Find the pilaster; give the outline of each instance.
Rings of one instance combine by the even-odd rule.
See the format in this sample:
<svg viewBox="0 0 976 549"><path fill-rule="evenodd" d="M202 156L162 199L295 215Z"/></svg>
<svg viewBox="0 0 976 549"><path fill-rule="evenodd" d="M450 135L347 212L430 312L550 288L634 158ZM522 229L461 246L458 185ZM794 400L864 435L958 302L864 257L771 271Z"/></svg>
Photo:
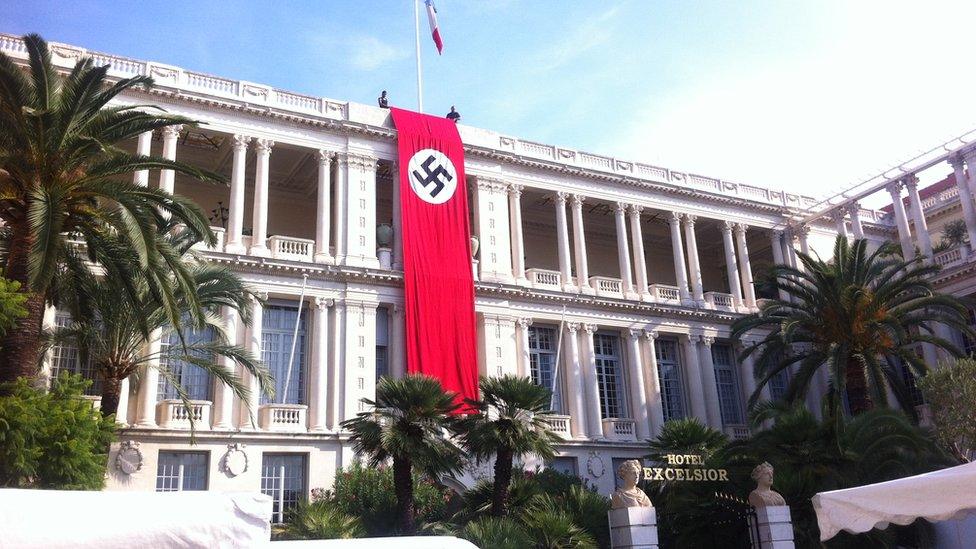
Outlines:
<svg viewBox="0 0 976 549"><path fill-rule="evenodd" d="M345 322L344 367L342 373L341 387L343 392L341 421L355 417L358 413L367 411L367 406L361 399L373 399L375 395L376 375L375 360L377 303L347 297L344 302L345 306Z"/></svg>
<svg viewBox="0 0 976 549"><path fill-rule="evenodd" d="M275 142L269 139L256 139L255 144L256 159L253 210L252 237L250 254L255 256L266 257L270 255L267 245L267 226L269 202L269 164L271 152Z"/></svg>
<svg viewBox="0 0 976 549"><path fill-rule="evenodd" d="M315 251L314 259L315 263L332 263L334 260L331 254L330 247L331 211L331 184L332 162L335 153L325 149L319 149L316 154L317 164L317 175Z"/></svg>
<svg viewBox="0 0 976 549"><path fill-rule="evenodd" d="M475 225L480 243L480 281L491 282L512 283L514 279L513 274L509 211L507 200L507 187L502 181L478 176L477 181L477 189L475 203Z"/></svg>
<svg viewBox="0 0 976 549"><path fill-rule="evenodd" d="M348 171L345 195L346 202L345 237L345 265L370 268L379 268L379 262L376 253L376 173L378 162L376 158L368 155L352 153L344 153L344 158Z"/></svg>

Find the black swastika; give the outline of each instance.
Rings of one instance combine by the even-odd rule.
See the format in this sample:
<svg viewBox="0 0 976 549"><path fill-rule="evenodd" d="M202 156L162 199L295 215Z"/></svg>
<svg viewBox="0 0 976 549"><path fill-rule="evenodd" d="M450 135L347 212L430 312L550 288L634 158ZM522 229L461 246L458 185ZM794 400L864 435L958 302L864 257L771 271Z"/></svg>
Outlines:
<svg viewBox="0 0 976 549"><path fill-rule="evenodd" d="M449 182L454 178L443 166L439 164L432 170L430 164L435 161L435 157L431 154L421 165L426 175L422 176L417 170L412 171L412 175L420 185L426 189L430 184L434 184L434 188L430 193L430 197L436 197L444 188L445 182L442 178Z"/></svg>

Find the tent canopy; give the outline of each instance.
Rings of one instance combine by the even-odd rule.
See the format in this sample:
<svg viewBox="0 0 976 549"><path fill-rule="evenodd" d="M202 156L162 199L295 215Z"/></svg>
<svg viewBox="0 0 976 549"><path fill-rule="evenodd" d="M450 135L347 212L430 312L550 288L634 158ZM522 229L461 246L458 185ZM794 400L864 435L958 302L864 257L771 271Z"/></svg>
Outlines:
<svg viewBox="0 0 976 549"><path fill-rule="evenodd" d="M919 518L935 521L942 521L960 517L976 510L976 462L966 464L920 475L852 488L815 494L812 500L816 513L822 541L832 538L842 530L854 533L861 533L876 528L885 528L890 524L906 525Z"/></svg>

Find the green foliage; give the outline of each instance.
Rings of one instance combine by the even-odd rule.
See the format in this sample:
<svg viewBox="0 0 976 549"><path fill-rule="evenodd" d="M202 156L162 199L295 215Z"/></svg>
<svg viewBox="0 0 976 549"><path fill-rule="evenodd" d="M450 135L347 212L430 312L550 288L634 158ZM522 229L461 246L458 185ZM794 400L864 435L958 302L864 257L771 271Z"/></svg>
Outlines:
<svg viewBox="0 0 976 549"><path fill-rule="evenodd" d="M942 229L942 238L940 243L944 243L947 247L957 246L968 241L968 231L964 220L959 219L945 223Z"/></svg>
<svg viewBox="0 0 976 549"><path fill-rule="evenodd" d="M365 467L355 462L350 468L338 472L332 490L325 491L320 500L329 503L342 513L359 518L368 536L381 536L392 535L397 532L396 500L392 469L388 467ZM445 520L449 517L452 500L455 496L451 490L436 484L421 474L415 473L413 479L416 518L423 523L432 523Z"/></svg>
<svg viewBox="0 0 976 549"><path fill-rule="evenodd" d="M790 402L802 402L819 372L825 368L829 373L830 382L825 400L828 413L837 417L842 414L842 399L846 393L852 414L861 413L878 405L887 406L887 388L894 393L901 407L909 414L914 414L913 402L901 374L900 364L905 363L916 377L923 377L929 368L916 352L919 343L929 343L956 356L963 354L952 342L938 337L932 330L933 324L938 323L972 335L966 321L967 311L957 298L935 292L929 280L939 266L926 264L921 256L909 261L902 258L896 246L888 243L869 253L866 240L856 240L849 244L845 237L838 236L832 258L828 261L798 253L803 269L782 265L774 266L774 289L785 294L787 299L770 299L759 312L739 318L732 326L732 336L737 339L756 329L765 335L757 343L745 343L744 356L755 356L756 391L749 401L752 407L769 381L784 370L795 370L784 398Z"/></svg>
<svg viewBox="0 0 976 549"><path fill-rule="evenodd" d="M519 514L521 519L536 548L541 549L585 549L596 548L597 544L593 537L576 524L570 514L548 501L542 501Z"/></svg>
<svg viewBox="0 0 976 549"><path fill-rule="evenodd" d="M931 411L933 423L940 441L961 461L970 461L976 451L976 359L961 359L930 372L917 382Z"/></svg>
<svg viewBox="0 0 976 549"><path fill-rule="evenodd" d="M523 549L531 546L533 542L523 525L515 520L503 517L483 517L476 520L469 522L455 532L457 536L473 543L481 549Z"/></svg>
<svg viewBox="0 0 976 549"><path fill-rule="evenodd" d="M6 331L14 326L17 319L25 317L27 312L24 306L27 300L27 295L19 291L21 286L19 282L10 280L0 277L0 336L7 332Z"/></svg>
<svg viewBox="0 0 976 549"><path fill-rule="evenodd" d="M365 537L365 531L360 518L347 513L330 501L320 501L308 502L302 501L286 515L284 524L276 528L275 539L284 540L347 539Z"/></svg>
<svg viewBox="0 0 976 549"><path fill-rule="evenodd" d="M6 396L0 396L0 487L96 490L103 488L107 459L106 450L114 437L115 424L114 417L103 418L101 414L93 410L90 402L82 398L84 388L90 383L77 376L62 373L49 393L31 386L26 379L21 378L7 388Z"/></svg>

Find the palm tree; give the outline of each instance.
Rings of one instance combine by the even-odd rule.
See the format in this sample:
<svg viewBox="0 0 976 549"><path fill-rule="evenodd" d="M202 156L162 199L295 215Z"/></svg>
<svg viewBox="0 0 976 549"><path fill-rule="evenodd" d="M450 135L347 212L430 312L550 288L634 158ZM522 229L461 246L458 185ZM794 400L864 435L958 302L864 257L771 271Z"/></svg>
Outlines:
<svg viewBox="0 0 976 549"><path fill-rule="evenodd" d="M482 377L480 381L481 400L468 402L476 412L463 420L461 426L461 438L463 446L477 459L487 459L495 455L492 515L498 517L505 515L514 459L533 453L546 461L555 455L554 446L557 441L549 426L551 392L546 388L532 383L529 378L510 375L499 377Z"/></svg>
<svg viewBox="0 0 976 549"><path fill-rule="evenodd" d="M364 403L373 408L341 423L342 427L350 432L357 453L368 457L369 464L374 467L391 458L393 463L394 489L397 500L398 528L403 533L409 534L415 531L412 471L416 467L434 479L440 474L460 472L462 462L460 449L447 435L458 427L455 415L460 407L455 401L455 395L444 391L437 379L421 375L409 375L400 379L384 377L377 383L375 400L363 399Z"/></svg>
<svg viewBox="0 0 976 549"><path fill-rule="evenodd" d="M366 530L363 526L361 518L350 515L337 506L334 502L326 500L310 502L299 501L296 507L288 511L285 523L274 532L277 539L284 540L348 539L366 537Z"/></svg>
<svg viewBox="0 0 976 549"><path fill-rule="evenodd" d="M181 257L193 292L189 294L183 291L174 274L165 281L176 300L181 322L177 325L172 324L158 287L147 278L127 279L110 273L99 277L89 269L78 268L58 286L75 320L66 327L55 329L48 344L71 341L81 349L82 360L90 360L102 383L101 411L106 416L117 412L122 382L146 365L156 368L175 390L185 406L189 405L187 393L172 369L161 364L184 364L200 368L233 390L242 401L248 402L249 391L235 374L214 361L215 357L225 357L236 363L256 378L262 391L271 394L274 386L270 373L257 358L243 348L228 342L219 313L220 306L235 309L245 326L251 322L249 300L253 295L236 275L224 267L197 259L191 249L195 241L191 232L165 232L157 237ZM157 331L172 331L179 336L177 343L153 352L146 352L148 334ZM120 265L129 272L139 272L137 255L129 252L127 265L122 256L110 265ZM135 299L131 299L125 285L134 285ZM196 333L196 338L183 333L189 330ZM121 242L114 247L127 250ZM191 314L196 309L204 314Z"/></svg>
<svg viewBox="0 0 976 549"><path fill-rule="evenodd" d="M97 249L105 235L114 235L138 255L142 268L158 281L173 273L185 293L189 280L178 256L159 246L156 236L160 226L169 217L182 223L200 239L214 242L206 216L192 202L160 190L141 187L124 178L137 170L170 169L202 180L219 180L219 176L171 160L130 154L118 146L142 133L193 121L160 113L146 106L108 106L120 93L152 87L152 78L141 76L111 82L107 77L108 66L95 67L90 57L80 60L68 74L59 73L52 63L46 42L35 34L23 37L30 63L26 70L0 52L0 220L4 224L5 255L1 258L4 276L21 284L19 291L27 296L26 313L0 340L0 382L36 374L41 342L41 323L52 280L75 249L69 240L80 240L90 249ZM172 285L161 285L161 294L172 321L176 322L178 311ZM112 261L112 255L103 254L103 261Z"/></svg>
<svg viewBox="0 0 976 549"><path fill-rule="evenodd" d="M905 261L892 243L886 244L869 253L866 240L856 240L851 244L841 235L836 240L832 257L828 262L798 252L803 270L783 265L775 265L775 289L785 291L786 299L770 299L759 312L738 319L732 326L732 337L738 338L753 330L769 331L760 342L745 345L743 356L756 355L755 370L758 383L749 405L754 405L762 389L772 378L796 365L796 371L785 395L789 402L803 399L817 373L825 367L831 376L826 405L831 413L840 413L842 396L846 394L851 413L856 414L869 410L876 404L887 405L886 387L890 387L905 410L914 413L909 391L901 375L900 364L905 364L916 377L922 377L928 368L915 349L921 344L931 344L956 356L963 354L953 343L936 335L932 325L940 324L972 334L965 321L966 309L955 297L936 293L928 280L940 267L925 264L922 257Z"/></svg>

